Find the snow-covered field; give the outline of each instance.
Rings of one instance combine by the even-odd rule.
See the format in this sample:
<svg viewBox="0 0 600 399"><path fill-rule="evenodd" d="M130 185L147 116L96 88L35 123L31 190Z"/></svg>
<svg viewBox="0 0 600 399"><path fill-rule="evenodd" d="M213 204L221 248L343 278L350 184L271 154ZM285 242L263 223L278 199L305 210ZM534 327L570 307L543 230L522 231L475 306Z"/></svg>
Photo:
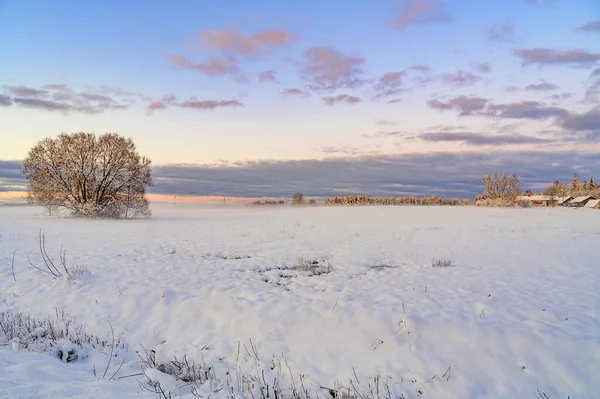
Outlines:
<svg viewBox="0 0 600 399"><path fill-rule="evenodd" d="M101 379L109 355L88 348L88 358L68 364L46 354L0 345L0 398L101 398L158 397L143 390L137 382L147 380L146 376L125 376L142 372L135 351L154 350L160 363L184 356L214 367L215 376L225 381L227 368L256 376L265 371L267 381L279 372L287 385L303 383L312 396L330 397L326 388L357 386L365 390L377 375L395 397L417 398L537 398L543 392L550 398L599 398L600 388L600 212L586 209L499 209L424 207L296 208L262 209L192 205L153 204L153 219L132 221L84 220L48 217L41 208L0 206L0 311L14 310L43 319L60 309L84 325L85 332L105 339L111 336L109 321L125 346L118 354L106 378ZM61 246L66 252L68 265L86 266L74 281L37 273L27 260L39 266L38 230L45 234L48 253L58 263ZM190 395L185 383L177 382L173 397ZM432 259L454 261L451 267L432 268ZM122 361L127 361L111 382L108 378ZM9 261L15 251L15 283ZM224 389L212 397L227 396Z"/></svg>

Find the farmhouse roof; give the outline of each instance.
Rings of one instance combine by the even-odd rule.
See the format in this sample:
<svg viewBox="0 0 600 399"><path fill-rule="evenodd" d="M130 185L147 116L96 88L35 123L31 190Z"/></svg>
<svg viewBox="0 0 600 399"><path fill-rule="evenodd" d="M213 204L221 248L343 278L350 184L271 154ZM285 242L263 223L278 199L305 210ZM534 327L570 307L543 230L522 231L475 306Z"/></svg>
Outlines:
<svg viewBox="0 0 600 399"><path fill-rule="evenodd" d="M600 200L596 199L597 200L591 200L584 206L587 207L593 208L596 207L600 202Z"/></svg>
<svg viewBox="0 0 600 399"><path fill-rule="evenodd" d="M573 199L575 197L571 196L566 196L568 197L559 197L558 200L559 205L561 205Z"/></svg>
<svg viewBox="0 0 600 399"><path fill-rule="evenodd" d="M583 196L577 197L570 202L574 203L579 203L585 201L589 199L595 199L595 197L594 197L590 195L586 196Z"/></svg>
<svg viewBox="0 0 600 399"><path fill-rule="evenodd" d="M529 196L518 196L517 198L518 200L533 201L546 201L557 200L557 198L555 197L543 195L533 195Z"/></svg>

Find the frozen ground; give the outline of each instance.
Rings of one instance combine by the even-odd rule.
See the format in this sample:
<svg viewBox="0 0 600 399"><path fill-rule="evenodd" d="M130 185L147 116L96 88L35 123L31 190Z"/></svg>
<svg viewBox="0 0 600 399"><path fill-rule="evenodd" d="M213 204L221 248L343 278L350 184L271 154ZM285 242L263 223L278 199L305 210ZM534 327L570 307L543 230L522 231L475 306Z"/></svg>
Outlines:
<svg viewBox="0 0 600 399"><path fill-rule="evenodd" d="M60 308L84 325L88 334L110 337L108 319L132 354L118 376L141 371L134 353L143 347L165 360L184 355L213 366L216 374L224 375L227 365L256 374L284 357L297 382L300 374L312 395L328 398L326 387L367 384L370 377L381 376L397 397L414 398L536 398L540 389L550 398L597 398L600 387L600 212L594 210L398 207L247 209L155 204L153 219L133 221L101 221L49 218L39 208L0 206L0 311L16 310L42 318ZM65 364L45 354L10 350L10 346L0 347L0 397L22 398L157 397L139 388L138 377L98 381L91 370L105 368L107 355L93 353L81 362ZM43 230L49 255L58 260L61 246L66 249L68 264L87 266L88 271L74 281L37 274L27 260L39 265L38 231ZM321 274L292 270L296 265L315 261ZM452 267L432 268L432 259L452 259ZM7 262L16 250L16 284Z"/></svg>

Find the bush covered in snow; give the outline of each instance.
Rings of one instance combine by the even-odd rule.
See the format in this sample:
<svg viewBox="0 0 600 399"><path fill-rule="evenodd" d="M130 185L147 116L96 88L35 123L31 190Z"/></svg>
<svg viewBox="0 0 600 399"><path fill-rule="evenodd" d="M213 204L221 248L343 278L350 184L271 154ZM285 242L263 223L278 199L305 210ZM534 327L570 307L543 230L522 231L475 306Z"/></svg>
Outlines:
<svg viewBox="0 0 600 399"><path fill-rule="evenodd" d="M481 207L498 207L496 208L505 207L514 207L514 203L511 199L505 198L498 198L494 199L490 198L485 198L483 199L478 199L475 203L476 206Z"/></svg>

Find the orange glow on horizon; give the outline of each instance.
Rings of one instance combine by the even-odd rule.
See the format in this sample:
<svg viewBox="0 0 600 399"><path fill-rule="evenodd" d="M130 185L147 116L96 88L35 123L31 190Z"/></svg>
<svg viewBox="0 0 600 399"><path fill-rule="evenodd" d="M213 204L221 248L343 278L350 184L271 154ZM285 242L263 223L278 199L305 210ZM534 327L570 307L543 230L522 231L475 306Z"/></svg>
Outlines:
<svg viewBox="0 0 600 399"><path fill-rule="evenodd" d="M5 192L0 192L0 200L7 199L21 199L25 200L27 196L27 192L17 191L7 191Z"/></svg>
<svg viewBox="0 0 600 399"><path fill-rule="evenodd" d="M212 196L193 196L185 195L177 196L170 194L147 194L147 197L150 202L169 203L223 203L225 198L226 203L236 202L236 203L253 201L255 198ZM27 196L27 192L17 191L8 191L4 192L0 192L0 201L5 200L26 200Z"/></svg>
<svg viewBox="0 0 600 399"><path fill-rule="evenodd" d="M235 197L213 196L197 196L181 195L183 196L168 194L148 194L147 197L150 202L182 203L223 203L225 198L225 203L236 202L246 202L251 201L255 198Z"/></svg>

